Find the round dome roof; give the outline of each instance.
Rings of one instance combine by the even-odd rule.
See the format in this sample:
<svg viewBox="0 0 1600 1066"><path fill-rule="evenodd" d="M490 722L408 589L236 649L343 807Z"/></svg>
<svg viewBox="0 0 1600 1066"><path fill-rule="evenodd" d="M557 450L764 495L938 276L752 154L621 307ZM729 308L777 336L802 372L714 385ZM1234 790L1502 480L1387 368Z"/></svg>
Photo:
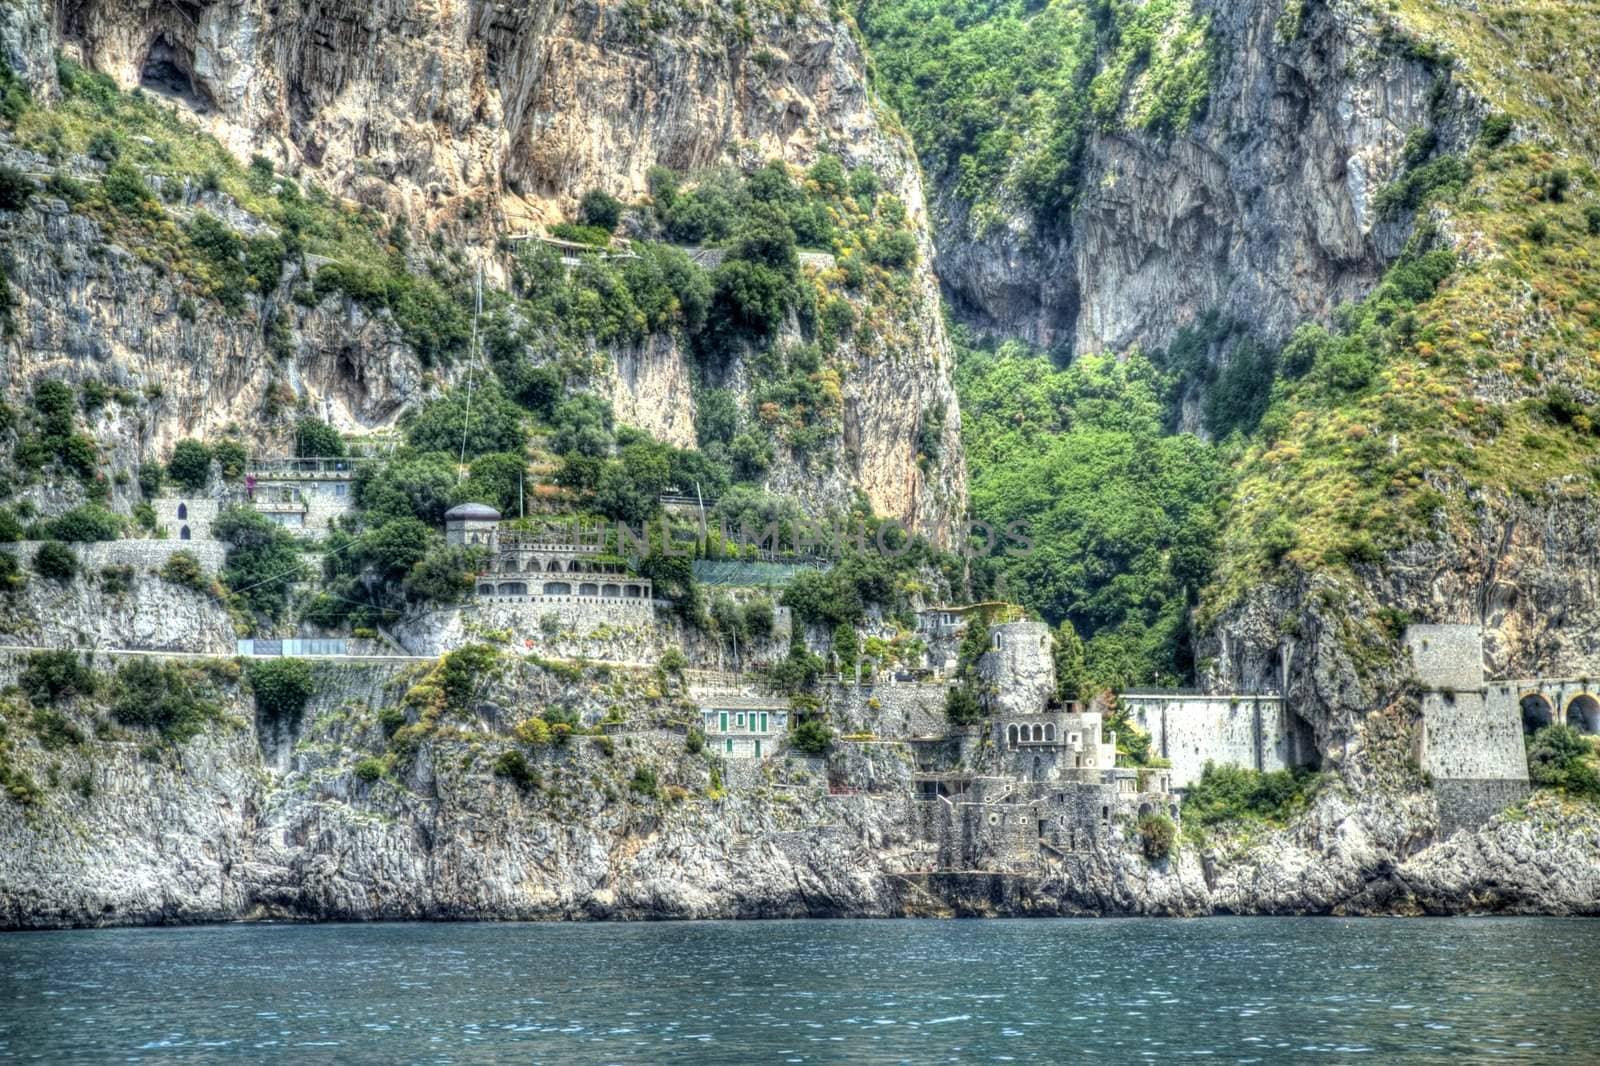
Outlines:
<svg viewBox="0 0 1600 1066"><path fill-rule="evenodd" d="M447 511L443 517L448 521L453 519L464 520L482 520L497 521L501 516L497 510L485 504L476 502L468 502L456 506Z"/></svg>

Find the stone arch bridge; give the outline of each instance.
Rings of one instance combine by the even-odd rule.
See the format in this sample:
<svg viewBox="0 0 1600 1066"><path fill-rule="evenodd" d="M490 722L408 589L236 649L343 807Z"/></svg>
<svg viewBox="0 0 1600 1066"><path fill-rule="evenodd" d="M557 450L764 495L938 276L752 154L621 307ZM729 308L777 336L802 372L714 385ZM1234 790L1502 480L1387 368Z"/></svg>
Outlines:
<svg viewBox="0 0 1600 1066"><path fill-rule="evenodd" d="M1600 734L1600 678L1533 678L1488 682L1491 692L1503 698L1515 698L1525 733L1553 724L1567 725L1585 734Z"/></svg>

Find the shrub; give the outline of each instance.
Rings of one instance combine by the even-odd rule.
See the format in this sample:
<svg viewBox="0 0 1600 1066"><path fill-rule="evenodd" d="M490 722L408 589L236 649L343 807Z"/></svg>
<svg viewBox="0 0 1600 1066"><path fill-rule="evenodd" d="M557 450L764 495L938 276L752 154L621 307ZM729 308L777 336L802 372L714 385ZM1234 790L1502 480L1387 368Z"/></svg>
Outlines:
<svg viewBox="0 0 1600 1066"><path fill-rule="evenodd" d="M128 565L117 565L103 568L100 575L102 591L108 596L117 597L124 595L132 589L134 569Z"/></svg>
<svg viewBox="0 0 1600 1066"><path fill-rule="evenodd" d="M124 664L116 676L112 712L117 721L130 726L155 728L169 741L180 743L197 734L205 722L219 715L220 710L200 693L190 671L180 664L139 657Z"/></svg>
<svg viewBox="0 0 1600 1066"><path fill-rule="evenodd" d="M549 745L553 739L552 731L549 723L543 717L531 717L518 723L513 731L518 740L533 747L541 747Z"/></svg>
<svg viewBox="0 0 1600 1066"><path fill-rule="evenodd" d="M42 577L65 582L74 577L78 569L78 561L76 556L68 546L58 541L50 541L40 546L33 559L33 567Z"/></svg>
<svg viewBox="0 0 1600 1066"><path fill-rule="evenodd" d="M1564 725L1551 725L1537 731L1528 743L1528 761L1530 777L1533 783L1540 787L1559 789L1572 795L1600 799L1600 775L1590 758L1594 753L1592 742L1576 730Z"/></svg>
<svg viewBox="0 0 1600 1066"><path fill-rule="evenodd" d="M638 794L652 798L659 797L660 791L657 772L654 767L641 765L637 767L629 783L629 788Z"/></svg>
<svg viewBox="0 0 1600 1066"><path fill-rule="evenodd" d="M166 475L188 491L197 492L205 488L210 479L210 468L213 456L212 450L201 441L187 439L178 442L166 467Z"/></svg>
<svg viewBox="0 0 1600 1066"><path fill-rule="evenodd" d="M405 725L407 720L405 711L399 707L390 705L383 708L377 716L378 723L386 735L392 737L399 729Z"/></svg>
<svg viewBox="0 0 1600 1066"><path fill-rule="evenodd" d="M683 652L678 647L670 647L662 653L659 663L659 668L665 673L675 675L681 675L683 670L687 667L687 660Z"/></svg>
<svg viewBox="0 0 1600 1066"><path fill-rule="evenodd" d="M91 542L116 540L122 531L123 521L121 517L95 504L85 504L65 512L43 525L45 538L67 542Z"/></svg>
<svg viewBox="0 0 1600 1066"><path fill-rule="evenodd" d="M172 554L163 565L159 575L168 582L200 592L209 592L210 584L198 559L191 551L179 551Z"/></svg>
<svg viewBox="0 0 1600 1066"><path fill-rule="evenodd" d="M247 675L254 695L258 715L268 721L287 723L292 730L298 723L306 703L315 691L310 664L298 658L277 658L253 661L248 665Z"/></svg>
<svg viewBox="0 0 1600 1066"><path fill-rule="evenodd" d="M80 696L92 696L97 686L97 679L92 669L84 663L77 653L67 650L54 650L31 653L27 659L27 664L19 676L18 684L34 703L51 703Z"/></svg>
<svg viewBox="0 0 1600 1066"><path fill-rule="evenodd" d="M11 166L0 165L0 209L11 211L21 210L28 202L35 190L32 181L22 172Z"/></svg>
<svg viewBox="0 0 1600 1066"><path fill-rule="evenodd" d="M1600 235L1600 205L1590 205L1585 208L1585 217L1588 234L1592 236Z"/></svg>
<svg viewBox="0 0 1600 1066"><path fill-rule="evenodd" d="M540 773L528 763L524 755L519 751L513 749L502 753L493 764L494 775L510 780L519 790L530 791L538 788L542 782Z"/></svg>
<svg viewBox="0 0 1600 1066"><path fill-rule="evenodd" d="M685 740L685 749L690 755L699 754L704 750L706 738L704 732L698 727L688 729Z"/></svg>
<svg viewBox="0 0 1600 1066"><path fill-rule="evenodd" d="M353 773L362 782L370 784L379 780L384 775L385 767L383 759L368 756L359 760L354 764Z"/></svg>
<svg viewBox="0 0 1600 1066"><path fill-rule="evenodd" d="M966 725L981 719L983 715L981 702L974 687L969 683L951 688L947 694L945 707L947 718L952 725Z"/></svg>
<svg viewBox="0 0 1600 1066"><path fill-rule="evenodd" d="M1170 818L1163 814L1151 813L1140 817L1137 823L1137 831L1144 856L1151 861L1158 861L1170 855L1176 839L1176 826Z"/></svg>
<svg viewBox="0 0 1600 1066"><path fill-rule="evenodd" d="M83 731L58 711L45 708L36 708L32 714L30 724L40 740L41 746L48 751L58 751L70 746L75 747L83 743L85 737Z"/></svg>
<svg viewBox="0 0 1600 1066"><path fill-rule="evenodd" d="M1479 135L1480 143L1486 148L1491 149L1499 147L1509 138L1514 130L1514 122L1510 116L1502 113L1498 113L1489 116L1484 120Z"/></svg>
<svg viewBox="0 0 1600 1066"><path fill-rule="evenodd" d="M1184 817L1204 825L1243 820L1258 820L1283 823L1305 807L1316 775L1307 770L1261 772L1233 767L1220 767L1208 762L1200 778L1184 797Z"/></svg>

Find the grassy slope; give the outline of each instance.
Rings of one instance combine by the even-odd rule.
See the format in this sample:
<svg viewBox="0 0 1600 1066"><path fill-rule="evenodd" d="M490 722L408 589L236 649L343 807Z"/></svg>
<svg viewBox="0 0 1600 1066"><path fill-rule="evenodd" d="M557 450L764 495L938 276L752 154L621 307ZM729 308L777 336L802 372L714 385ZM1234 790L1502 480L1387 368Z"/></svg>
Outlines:
<svg viewBox="0 0 1600 1066"><path fill-rule="evenodd" d="M1600 475L1600 314L1600 240L1587 217L1600 207L1600 182L1572 132L1594 128L1594 103L1578 96L1554 71L1592 72L1582 19L1598 5L1489 4L1469 17L1447 17L1445 4L1418 0L1400 5L1401 27L1459 57L1456 74L1518 119L1521 143L1476 148L1465 162L1471 173L1460 189L1448 188L1422 204L1423 230L1437 229L1433 247L1453 250L1457 262L1432 294L1414 302L1397 296L1393 282L1348 312L1303 379L1277 383L1273 407L1237 462L1238 480L1210 605L1220 609L1261 580L1284 576L1279 561L1300 569L1342 569L1427 535L1437 522L1460 529L1478 508L1476 489L1490 507L1513 496L1535 501L1552 493L1591 494ZM1350 353L1368 360L1374 371L1367 382L1351 389L1337 362ZM1540 67L1526 78L1514 57Z"/></svg>

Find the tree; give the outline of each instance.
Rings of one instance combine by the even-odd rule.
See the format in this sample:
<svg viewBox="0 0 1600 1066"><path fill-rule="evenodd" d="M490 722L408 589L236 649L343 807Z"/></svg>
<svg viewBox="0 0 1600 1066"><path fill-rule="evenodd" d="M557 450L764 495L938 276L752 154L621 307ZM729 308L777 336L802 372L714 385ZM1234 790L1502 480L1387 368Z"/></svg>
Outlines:
<svg viewBox="0 0 1600 1066"><path fill-rule="evenodd" d="M472 591L474 579L480 568L480 552L470 548L434 543L427 552L410 570L403 581L403 593L408 602L433 601L439 603L451 603L459 601Z"/></svg>
<svg viewBox="0 0 1600 1066"><path fill-rule="evenodd" d="M832 635L832 650L837 661L837 668L842 673L853 672L859 652L859 642L854 625L847 622L842 622L835 626Z"/></svg>
<svg viewBox="0 0 1600 1066"><path fill-rule="evenodd" d="M297 725L307 702L315 691L310 664L304 660L295 658L276 658L251 661L247 673L258 714L263 720L286 723L291 730Z"/></svg>
<svg viewBox="0 0 1600 1066"><path fill-rule="evenodd" d="M345 444L341 435L330 425L322 420L310 417L305 417L298 420L295 427L295 447L297 457L341 457L345 455Z"/></svg>
<svg viewBox="0 0 1600 1066"><path fill-rule="evenodd" d="M438 452L458 456L465 442L466 457L471 458L491 452L521 452L526 438L521 410L505 394L497 382L483 379L481 375L468 400L466 387L454 389L446 395L429 403L406 424L408 440L421 452Z"/></svg>
<svg viewBox="0 0 1600 1066"><path fill-rule="evenodd" d="M209 482L213 451L201 441L186 439L177 442L166 468L167 475L189 492L198 492L203 490Z"/></svg>
<svg viewBox="0 0 1600 1066"><path fill-rule="evenodd" d="M229 545L222 581L244 606L269 618L277 618L288 602L289 584L301 576L305 569L300 559L299 548L292 535L254 509L235 506L222 511L212 525L213 536Z"/></svg>
<svg viewBox="0 0 1600 1066"><path fill-rule="evenodd" d="M435 528L442 523L444 513L457 502L458 479L454 455L433 452L421 454L405 454L382 465L363 466L357 471L353 491L355 503L367 512L368 524L377 525L397 518L414 517Z"/></svg>
<svg viewBox="0 0 1600 1066"><path fill-rule="evenodd" d="M1564 725L1551 725L1539 730L1531 739L1528 746L1528 762L1531 781L1537 786L1560 789L1574 795L1600 798L1600 775L1590 760L1594 753L1592 742L1576 730Z"/></svg>
<svg viewBox="0 0 1600 1066"><path fill-rule="evenodd" d="M392 520L361 535L355 549L357 560L385 582L397 584L405 580L415 566L427 556L433 541L437 536L428 526L415 518L404 517Z"/></svg>
<svg viewBox="0 0 1600 1066"><path fill-rule="evenodd" d="M832 729L817 717L811 717L801 722L792 730L790 738L791 747L800 752L811 755L825 755L832 747L834 736Z"/></svg>
<svg viewBox="0 0 1600 1066"><path fill-rule="evenodd" d="M579 220L581 224L599 227L608 232L613 231L620 221L623 208L623 204L615 197L601 189L595 188L587 191L580 201Z"/></svg>
<svg viewBox="0 0 1600 1066"><path fill-rule="evenodd" d="M479 457L471 463L469 480L456 492L456 497L464 502L469 500L489 503L506 516L516 516L526 476L526 461L520 454L506 453L489 453Z"/></svg>
<svg viewBox="0 0 1600 1066"><path fill-rule="evenodd" d="M96 504L84 504L65 512L44 524L44 533L48 539L69 542L90 542L114 540L119 537L123 526L123 518Z"/></svg>
<svg viewBox="0 0 1600 1066"><path fill-rule="evenodd" d="M1056 677L1056 697L1064 703L1084 698L1084 653L1083 644L1069 620L1063 620L1057 628L1052 652Z"/></svg>

